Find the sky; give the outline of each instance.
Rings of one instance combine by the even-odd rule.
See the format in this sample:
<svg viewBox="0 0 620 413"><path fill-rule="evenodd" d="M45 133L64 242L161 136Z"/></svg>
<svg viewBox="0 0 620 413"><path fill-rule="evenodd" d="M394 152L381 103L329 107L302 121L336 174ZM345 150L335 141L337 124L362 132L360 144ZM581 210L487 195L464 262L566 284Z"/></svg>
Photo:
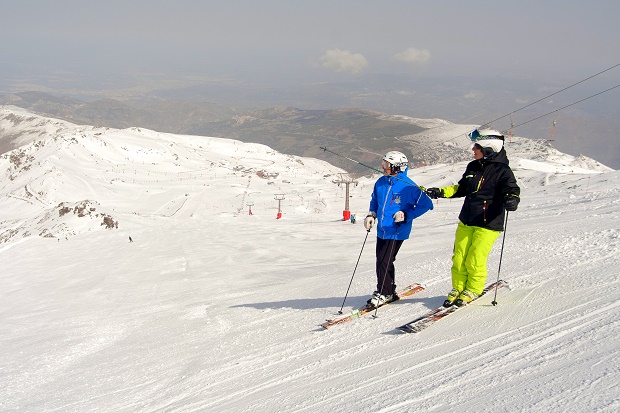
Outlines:
<svg viewBox="0 0 620 413"><path fill-rule="evenodd" d="M514 124L520 124L613 87L620 85L620 27L616 21L620 11L618 0L483 1L314 1L309 2L273 0L253 1L144 0L104 2L24 0L2 3L0 93L36 90L82 98L132 98L168 90L167 96L186 96L189 88L194 98L245 109L280 105L311 109L358 107L409 116L446 119L458 123L486 123L556 91L613 67L601 75L513 117ZM619 168L620 88L615 89L563 111L556 129L552 123L556 115L522 126L516 133L543 139L554 136L561 151L595 157L615 168ZM492 126L508 131L512 121L507 117Z"/></svg>
<svg viewBox="0 0 620 413"><path fill-rule="evenodd" d="M620 4L614 0L584 3L580 1L448 1L436 2L414 1L252 1L140 0L128 2L114 0L103 2L25 0L18 2L3 2L0 51L4 65L19 69L35 66L49 71L89 69L118 73L140 70L194 71L217 76L247 77L256 76L299 76L318 81L336 75L343 78L369 73L451 76L486 76L501 73L507 77L543 78L587 76L618 63L620 53L614 45L620 38L616 18L620 13Z"/></svg>
<svg viewBox="0 0 620 413"><path fill-rule="evenodd" d="M395 263L397 287L420 282L426 289L359 319L323 330L323 320L362 306L376 287L375 260L376 232L367 233L360 219L354 224L342 220L345 188L332 182L343 171L321 160L287 155L261 145L217 138L165 134L140 128L116 129L73 125L20 110L1 108L0 124L11 136L21 136L22 146L10 156L0 156L0 171L9 177L0 186L0 412L216 412L220 413L479 412L618 412L620 405L620 207L620 171L609 171L551 149L546 155L531 150L532 140L518 139L507 150L522 192L518 210L509 214L503 245L499 238L489 256L487 283L501 276L510 286L499 290L493 307L491 293L417 334L404 335L395 328L439 306L450 289L451 252L462 199L434 201L434 208L414 221L410 239L403 243ZM408 170L408 174L419 186L445 186L458 181L468 161ZM349 193L351 213L366 214L375 177L362 177ZM119 228L102 228L102 214L109 214ZM277 219L276 194L284 194L281 219ZM267 171L272 178L259 178L258 171ZM451 137L449 125L441 132ZM82 205L82 217L74 211Z"/></svg>

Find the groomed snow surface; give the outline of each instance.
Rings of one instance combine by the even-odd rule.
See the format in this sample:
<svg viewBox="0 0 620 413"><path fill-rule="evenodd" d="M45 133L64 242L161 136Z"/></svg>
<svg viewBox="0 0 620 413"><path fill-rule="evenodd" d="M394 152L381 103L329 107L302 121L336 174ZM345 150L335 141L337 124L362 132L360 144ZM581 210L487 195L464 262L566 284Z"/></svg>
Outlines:
<svg viewBox="0 0 620 413"><path fill-rule="evenodd" d="M220 139L165 135L146 130L90 130L69 138L27 144L22 149L32 156L30 168L18 171L6 156L0 162L0 170L14 177L2 183L1 231L16 230L0 247L0 412L495 412L615 412L620 410L620 172L559 170L512 158L523 192L519 210L509 214L501 270L511 289L499 290L495 307L492 293L418 334L400 334L394 328L440 305L449 290L452 242L462 200L438 200L433 210L415 221L411 239L405 242L396 261L398 286L421 282L425 291L378 310L377 319L370 316L324 330L318 325L340 309L366 235L362 224L375 178L359 178L351 190L351 211L359 217L357 224L342 221L345 187L334 184L340 171L321 161L279 154L265 147ZM375 288L374 230L367 239L343 310L361 306ZM409 176L423 186L443 185L459 179L466 163L410 170ZM117 229L103 229L97 217L59 216L56 207L61 201L72 205L86 199L119 222ZM488 282L496 280L502 240L501 235L490 256ZM284 194L279 221L277 194ZM54 236L38 237L44 226Z"/></svg>

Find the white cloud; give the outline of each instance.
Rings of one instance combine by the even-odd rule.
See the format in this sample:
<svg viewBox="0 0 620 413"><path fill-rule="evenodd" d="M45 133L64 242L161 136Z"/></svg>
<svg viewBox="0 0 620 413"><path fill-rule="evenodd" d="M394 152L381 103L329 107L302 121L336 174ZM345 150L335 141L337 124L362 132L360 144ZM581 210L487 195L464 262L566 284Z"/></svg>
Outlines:
<svg viewBox="0 0 620 413"><path fill-rule="evenodd" d="M430 59L430 52L425 49L422 50L414 48L409 48L404 51L400 53L394 54L393 57L395 60L409 63L417 65L422 65L427 63Z"/></svg>
<svg viewBox="0 0 620 413"><path fill-rule="evenodd" d="M483 97L483 93L479 91L474 91L476 90L464 94L464 98L473 100L477 100L482 98Z"/></svg>
<svg viewBox="0 0 620 413"><path fill-rule="evenodd" d="M368 65L367 59L361 54L357 53L353 53L346 50L335 49L329 50L320 58L320 65L325 68L337 72L357 74L363 71Z"/></svg>

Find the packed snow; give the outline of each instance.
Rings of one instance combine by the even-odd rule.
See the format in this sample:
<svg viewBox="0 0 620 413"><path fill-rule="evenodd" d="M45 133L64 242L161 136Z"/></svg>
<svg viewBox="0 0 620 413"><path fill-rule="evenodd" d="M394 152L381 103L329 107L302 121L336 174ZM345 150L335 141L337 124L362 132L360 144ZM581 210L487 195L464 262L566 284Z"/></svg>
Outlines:
<svg viewBox="0 0 620 413"><path fill-rule="evenodd" d="M440 305L449 290L452 242L462 200L436 200L435 209L415 220L410 240L405 242L395 262L398 286L421 282L426 290L377 310L377 317L368 316L326 330L319 326L324 320L362 305L375 288L374 232L367 238L363 223L375 177L352 177L323 161L278 153L266 146L219 138L167 134L136 128L121 130L75 125L38 116L13 107L1 107L0 138L17 140L19 147L0 157L3 178L0 201L0 412L470 412L615 412L620 410L620 174L586 158L575 158L520 136L507 151L522 190L520 209L509 214L504 242L500 236L489 258L489 284L498 277L500 251L504 245L500 276L511 288L498 290L496 307L488 295L417 334L402 334L394 328ZM467 160L410 169L409 177L427 187L453 184L460 178ZM345 198L344 178L351 178L350 211L359 218L355 224L342 220ZM450 139L467 156L468 143ZM445 143L436 135L433 145L439 148Z"/></svg>

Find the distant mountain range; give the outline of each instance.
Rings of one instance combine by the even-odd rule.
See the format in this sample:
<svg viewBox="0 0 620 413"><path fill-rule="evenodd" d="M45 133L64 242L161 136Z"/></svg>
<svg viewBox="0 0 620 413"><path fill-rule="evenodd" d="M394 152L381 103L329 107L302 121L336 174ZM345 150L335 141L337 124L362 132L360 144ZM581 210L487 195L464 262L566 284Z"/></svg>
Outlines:
<svg viewBox="0 0 620 413"><path fill-rule="evenodd" d="M402 137L419 133L426 128L407 120L389 116L382 113L363 109L307 110L276 106L261 110L241 111L232 108L209 103L156 99L147 99L123 101L108 99L86 102L70 98L58 98L42 92L25 92L0 97L0 104L18 106L39 114L62 119L77 124L116 128L140 127L170 133L230 138L264 144L281 152L294 155L320 157L335 165L352 172L368 172L365 168L328 153L321 153L320 146L327 146L332 151L365 161L372 162L377 156L390 150L398 149L406 153L414 164L426 161L420 154L422 150L415 145L403 148L398 141ZM0 149L4 152L13 148L5 142Z"/></svg>
<svg viewBox="0 0 620 413"><path fill-rule="evenodd" d="M23 92L0 97L0 105L14 105L42 115L61 119L77 124L121 129L135 127L177 134L219 137L264 144L280 152L298 156L317 157L354 174L367 174L371 171L366 166L380 167L377 161L386 151L399 150L405 153L413 166L431 165L440 162L448 163L470 159L470 153L461 149L469 144L464 135L478 125L460 125L438 119L422 119L393 115L362 109L304 110L290 107L276 106L265 109L241 111L235 108L204 102L169 100L159 98L141 99L121 101L107 98L93 101L84 101L73 98L59 98L43 92ZM0 136L0 154L17 147L12 138ZM432 138L440 138L439 147L431 145ZM320 149L324 146L341 157ZM543 147L550 144L539 140ZM344 158L355 159L359 164Z"/></svg>

